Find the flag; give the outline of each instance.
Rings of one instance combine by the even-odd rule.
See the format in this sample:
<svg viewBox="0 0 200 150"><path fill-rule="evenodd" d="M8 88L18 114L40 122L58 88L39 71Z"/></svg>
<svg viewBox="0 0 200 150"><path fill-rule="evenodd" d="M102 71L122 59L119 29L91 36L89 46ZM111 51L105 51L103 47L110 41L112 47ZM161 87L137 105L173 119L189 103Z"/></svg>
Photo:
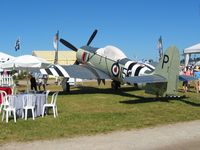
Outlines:
<svg viewBox="0 0 200 150"><path fill-rule="evenodd" d="M15 51L18 51L20 48L20 42L19 37L16 41L15 47Z"/></svg>
<svg viewBox="0 0 200 150"><path fill-rule="evenodd" d="M158 43L157 47L159 51L159 60L162 58L163 54L163 48L162 37L160 36L159 40L158 38Z"/></svg>
<svg viewBox="0 0 200 150"><path fill-rule="evenodd" d="M59 36L59 32L58 30L54 37L54 40L53 44L55 51L55 53L54 64L58 64L58 42Z"/></svg>

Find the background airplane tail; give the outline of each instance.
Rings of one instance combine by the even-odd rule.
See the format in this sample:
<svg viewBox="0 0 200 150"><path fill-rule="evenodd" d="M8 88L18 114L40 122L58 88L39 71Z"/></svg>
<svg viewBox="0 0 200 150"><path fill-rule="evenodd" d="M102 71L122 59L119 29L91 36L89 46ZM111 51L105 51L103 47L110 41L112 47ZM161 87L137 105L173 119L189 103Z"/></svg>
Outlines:
<svg viewBox="0 0 200 150"><path fill-rule="evenodd" d="M155 94L159 96L174 95L177 90L178 83L179 69L180 64L179 51L175 46L170 46L166 51L155 70L155 75L157 75L165 78L166 80L166 82L160 83L147 83L145 91L146 93Z"/></svg>

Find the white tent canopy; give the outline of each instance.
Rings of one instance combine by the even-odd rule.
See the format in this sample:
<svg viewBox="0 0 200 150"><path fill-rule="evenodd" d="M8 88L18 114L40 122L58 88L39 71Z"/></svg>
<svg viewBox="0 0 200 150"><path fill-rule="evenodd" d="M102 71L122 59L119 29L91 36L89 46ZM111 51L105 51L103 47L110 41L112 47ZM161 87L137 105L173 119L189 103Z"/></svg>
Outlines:
<svg viewBox="0 0 200 150"><path fill-rule="evenodd" d="M50 62L46 61L46 60L35 56L29 55L24 55L17 57L14 59L8 61L2 64L2 69L7 69L22 70L26 70L27 72L33 70L37 69L44 68L48 67L50 64ZM27 92L28 90L28 75L27 77Z"/></svg>
<svg viewBox="0 0 200 150"><path fill-rule="evenodd" d="M5 62L13 59L16 58L12 56L2 52L0 52L0 67L1 65L1 64L5 63ZM0 72L3 72L3 69L0 68Z"/></svg>
<svg viewBox="0 0 200 150"><path fill-rule="evenodd" d="M189 62L190 55L193 54L198 54L199 53L200 55L200 43L197 44L192 46L184 49L185 61L185 66L187 66Z"/></svg>
<svg viewBox="0 0 200 150"><path fill-rule="evenodd" d="M0 52L0 63L3 63L11 59L12 59L16 58L12 56L2 52Z"/></svg>
<svg viewBox="0 0 200 150"><path fill-rule="evenodd" d="M50 64L51 63L42 58L37 57L30 55L23 55L18 57L17 57L14 59L8 61L1 65L2 69L10 69L23 70L27 70L36 69L45 68L49 66Z"/></svg>

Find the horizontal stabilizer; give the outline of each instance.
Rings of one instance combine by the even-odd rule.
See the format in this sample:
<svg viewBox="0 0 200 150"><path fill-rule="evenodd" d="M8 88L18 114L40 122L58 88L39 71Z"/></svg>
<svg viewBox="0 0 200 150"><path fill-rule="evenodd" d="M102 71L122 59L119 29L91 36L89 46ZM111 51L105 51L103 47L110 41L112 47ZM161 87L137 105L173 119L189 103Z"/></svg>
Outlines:
<svg viewBox="0 0 200 150"><path fill-rule="evenodd" d="M167 82L165 78L161 76L155 75L148 75L144 76L138 76L128 77L124 79L126 82L131 84L138 83L156 83Z"/></svg>
<svg viewBox="0 0 200 150"><path fill-rule="evenodd" d="M198 79L193 76L180 75L179 78L180 81L187 81L196 80Z"/></svg>

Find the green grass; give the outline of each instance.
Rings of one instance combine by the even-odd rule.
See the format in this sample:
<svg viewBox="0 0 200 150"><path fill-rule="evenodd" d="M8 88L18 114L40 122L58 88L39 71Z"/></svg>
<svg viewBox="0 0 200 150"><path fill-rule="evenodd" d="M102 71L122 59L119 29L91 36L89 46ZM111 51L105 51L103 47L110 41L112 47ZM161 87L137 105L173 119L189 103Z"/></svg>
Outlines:
<svg viewBox="0 0 200 150"><path fill-rule="evenodd" d="M87 83L84 83L84 86L80 88L72 88L71 94L65 94L60 91L57 102L59 118L54 119L51 111L50 115L43 117L45 118L39 117L34 121L30 118L26 121L22 119L18 119L16 125L11 118L8 123L0 123L0 143L5 143L15 141L28 141L35 140L52 139L66 137L66 138L84 135L91 135L101 133L106 133L119 130L127 130L159 125L200 119L200 103L199 94L196 94L193 89L192 92L184 93L179 92L178 95L186 95L186 97L181 99L172 99L156 98L152 95L145 94L143 90L135 90L131 87L122 87L123 91L113 92L110 88L110 83L107 83L98 87L96 82L91 82ZM61 90L61 87L54 85L50 85L46 87L52 91Z"/></svg>

